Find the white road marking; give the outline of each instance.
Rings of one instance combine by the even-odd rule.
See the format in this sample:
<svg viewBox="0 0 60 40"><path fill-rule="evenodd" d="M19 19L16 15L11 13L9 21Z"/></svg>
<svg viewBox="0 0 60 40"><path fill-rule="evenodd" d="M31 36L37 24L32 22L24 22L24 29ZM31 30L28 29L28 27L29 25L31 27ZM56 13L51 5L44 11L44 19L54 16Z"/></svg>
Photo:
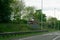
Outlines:
<svg viewBox="0 0 60 40"><path fill-rule="evenodd" d="M52 40L54 40L58 39L60 36L57 36L57 37Z"/></svg>

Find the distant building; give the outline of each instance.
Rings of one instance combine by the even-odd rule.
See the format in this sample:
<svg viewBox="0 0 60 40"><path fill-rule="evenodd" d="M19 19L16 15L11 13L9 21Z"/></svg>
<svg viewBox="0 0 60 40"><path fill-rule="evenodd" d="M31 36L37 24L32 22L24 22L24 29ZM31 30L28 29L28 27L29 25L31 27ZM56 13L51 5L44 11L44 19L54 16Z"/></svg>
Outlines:
<svg viewBox="0 0 60 40"><path fill-rule="evenodd" d="M39 29L40 27L37 21L33 21L31 20L29 21L28 22L28 23L31 27L33 29Z"/></svg>

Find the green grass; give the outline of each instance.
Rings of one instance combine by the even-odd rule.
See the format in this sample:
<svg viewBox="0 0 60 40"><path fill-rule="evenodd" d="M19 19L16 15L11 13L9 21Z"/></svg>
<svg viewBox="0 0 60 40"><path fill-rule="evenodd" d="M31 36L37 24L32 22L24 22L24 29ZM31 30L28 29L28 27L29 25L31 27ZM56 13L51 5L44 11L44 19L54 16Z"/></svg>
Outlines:
<svg viewBox="0 0 60 40"><path fill-rule="evenodd" d="M26 24L22 24L20 25L20 24L0 24L0 31L2 31L2 32L13 32L16 31L17 32L21 30L21 31L31 31L28 29L28 26L26 26ZM49 32L38 32L38 33L36 32L35 33L33 32L33 33L28 33L28 34L7 35L7 36L2 37L0 36L0 40L9 40L9 39L13 39L13 38L24 38L24 37L34 36L34 35L41 35L41 34L49 33L49 32L53 32L58 30L50 29L48 27L47 29ZM21 25L23 25L21 26Z"/></svg>
<svg viewBox="0 0 60 40"><path fill-rule="evenodd" d="M39 35L46 34L46 33L58 31L58 30L51 29L47 30L50 32L35 32L34 34L34 32L26 34L19 34L13 35L9 35L2 37L0 37L0 40L7 40L17 38L15 39L22 38L23 38L31 36Z"/></svg>

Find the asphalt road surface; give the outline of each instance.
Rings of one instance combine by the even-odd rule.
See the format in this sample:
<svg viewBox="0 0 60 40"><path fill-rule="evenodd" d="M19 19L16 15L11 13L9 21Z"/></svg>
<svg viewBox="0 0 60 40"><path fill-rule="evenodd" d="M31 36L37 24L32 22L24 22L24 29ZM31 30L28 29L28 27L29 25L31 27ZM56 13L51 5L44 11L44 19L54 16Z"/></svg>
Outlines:
<svg viewBox="0 0 60 40"><path fill-rule="evenodd" d="M33 36L24 38L16 39L17 40L60 40L60 32L53 32L51 33L40 35Z"/></svg>

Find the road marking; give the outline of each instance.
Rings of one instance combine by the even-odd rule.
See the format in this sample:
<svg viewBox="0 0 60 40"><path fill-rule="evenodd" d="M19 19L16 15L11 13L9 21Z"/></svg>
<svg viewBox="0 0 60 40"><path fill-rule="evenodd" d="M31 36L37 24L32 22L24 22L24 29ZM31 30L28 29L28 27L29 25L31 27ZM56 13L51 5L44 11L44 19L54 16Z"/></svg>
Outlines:
<svg viewBox="0 0 60 40"><path fill-rule="evenodd" d="M59 38L60 36L58 36L53 39L54 40L55 40Z"/></svg>

